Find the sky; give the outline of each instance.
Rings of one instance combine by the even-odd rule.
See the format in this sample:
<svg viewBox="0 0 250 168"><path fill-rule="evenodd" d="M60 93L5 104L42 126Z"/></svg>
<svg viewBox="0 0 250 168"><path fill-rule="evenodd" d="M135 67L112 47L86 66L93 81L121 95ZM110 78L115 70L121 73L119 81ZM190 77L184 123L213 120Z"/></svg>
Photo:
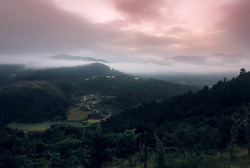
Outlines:
<svg viewBox="0 0 250 168"><path fill-rule="evenodd" d="M213 73L220 72L239 72L240 68L250 69L250 0L221 0L217 1L207 0L89 0L0 0L0 63L24 63L30 66L37 67L69 66L82 64L85 62L77 61L62 61L49 59L49 56L65 53L72 55L92 57L106 60L110 62L110 66L125 72L142 72L146 73L183 72Z"/></svg>

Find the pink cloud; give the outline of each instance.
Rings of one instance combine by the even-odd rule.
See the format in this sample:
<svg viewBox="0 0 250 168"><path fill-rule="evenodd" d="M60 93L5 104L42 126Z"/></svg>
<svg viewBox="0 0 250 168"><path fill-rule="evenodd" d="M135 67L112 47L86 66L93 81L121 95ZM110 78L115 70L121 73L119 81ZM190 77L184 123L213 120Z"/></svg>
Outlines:
<svg viewBox="0 0 250 168"><path fill-rule="evenodd" d="M72 51L82 48L87 48L93 44L95 39L100 35L101 30L98 30L93 24L74 14L61 10L48 0L37 1L25 0L9 0L7 1L0 1L0 40L0 49L1 53L13 53L17 54L26 53L51 53L61 51L61 52Z"/></svg>
<svg viewBox="0 0 250 168"><path fill-rule="evenodd" d="M93 4L88 6L87 0L78 1L67 10L64 9L54 1L48 0L34 1L36 0L6 0L0 2L0 54L34 54L39 53L44 55L48 55L63 53L88 55L109 60L143 61L150 60L156 60L160 62L166 58L176 58L171 60L175 62L187 62L208 64L207 59L219 60L231 59L227 62L233 63L237 63L234 58L238 57L242 60L248 58L248 54L243 57L235 53L248 53L250 41L249 31L250 1L246 0L236 0L232 3L233 0L222 0L218 3L207 0L197 3L196 0L178 0L178 3L174 0L107 0L97 6L100 10L95 10L94 7L98 0L88 2ZM113 10L107 17L100 18L99 23L95 18L101 15L105 15L105 6L100 5L106 5ZM220 57L211 56L211 54L219 52L229 53ZM77 1L64 0L65 4L71 4ZM90 7L89 10L82 13L78 11ZM217 19L214 14L210 16L209 13L220 13ZM87 15L92 15L93 12L99 13L92 17L87 17ZM123 20L118 17L123 15ZM223 8L217 8L222 4ZM177 55L184 57L173 57ZM204 55L206 58L204 62Z"/></svg>
<svg viewBox="0 0 250 168"><path fill-rule="evenodd" d="M128 20L134 22L152 22L163 21L169 19L173 13L173 10L175 6L177 1L167 0L111 0L116 10L124 15L126 20Z"/></svg>
<svg viewBox="0 0 250 168"><path fill-rule="evenodd" d="M250 42L250 18L249 20L250 12L250 1L248 0L239 0L241 1L236 1L228 5L224 6L220 9L225 13L225 17L222 21L218 23L218 29L222 31L223 33L223 42L229 45L229 47L232 47L242 52L242 51L246 51L250 52L249 46Z"/></svg>

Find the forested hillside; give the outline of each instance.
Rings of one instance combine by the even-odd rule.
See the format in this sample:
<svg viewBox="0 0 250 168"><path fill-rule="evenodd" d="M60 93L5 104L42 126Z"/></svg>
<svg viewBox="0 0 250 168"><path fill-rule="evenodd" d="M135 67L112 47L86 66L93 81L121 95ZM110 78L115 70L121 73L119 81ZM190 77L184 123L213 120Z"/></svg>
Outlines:
<svg viewBox="0 0 250 168"><path fill-rule="evenodd" d="M196 93L188 92L182 95L176 96L161 102L152 101L151 103L144 103L140 107L128 109L117 115L113 115L106 120L99 123L86 123L83 128L78 128L59 123L53 126L44 133L40 134L28 134L24 132L5 128L0 131L0 167L50 167L57 168L66 167L105 168L122 167L181 168L226 168L230 167L241 168L248 168L250 161L249 157L250 153L250 95L250 73L245 72L230 81L224 80L219 82L211 88L206 87Z"/></svg>
<svg viewBox="0 0 250 168"><path fill-rule="evenodd" d="M25 69L25 66L23 65L0 65L0 86L8 83L16 79L16 77L20 75L21 74L25 73L29 70Z"/></svg>
<svg viewBox="0 0 250 168"><path fill-rule="evenodd" d="M161 101L165 99L188 91L189 90L198 90L194 87L174 84L173 83L157 80L148 80L140 79L113 69L103 64L96 63L88 65L72 67L53 68L37 70L33 69L28 69L21 65L4 65L0 66L0 76L1 80L0 85L0 104L2 105L0 111L0 125L2 126L12 121L16 122L29 123L39 122L58 119L58 121L67 119L67 115L69 112L69 106L74 107L80 102L84 96L95 95L99 99L100 105L92 111L103 111L108 114L113 113L118 113L124 109L138 106L143 102L149 102L153 100ZM105 111L101 109L104 105L109 106L111 110ZM104 99L103 97L109 97L108 99Z"/></svg>
<svg viewBox="0 0 250 168"><path fill-rule="evenodd" d="M244 105L248 105L250 101L250 73L249 72L240 75L230 81L224 80L219 82L210 88L206 86L201 90L196 93L188 92L182 95L176 96L171 99L158 103L154 101L148 104L145 104L135 109L130 109L125 111L119 115L110 117L107 122L103 123L104 127L113 131L123 131L123 130L136 128L141 132L147 131L152 132L157 131L172 130L179 126L180 122L184 122L198 128L198 127L207 126L218 129L222 135L224 145L230 141L230 131L232 123L231 115ZM111 125L118 125L115 128ZM124 124L117 124L119 123L126 123Z"/></svg>
<svg viewBox="0 0 250 168"><path fill-rule="evenodd" d="M0 126L4 126L6 124L11 121L30 123L46 121L47 119L54 120L56 116L62 119L66 119L67 109L70 103L65 95L53 85L49 83L41 81L34 81L30 82L26 81L20 81L7 86L2 88L0 92L0 102L1 106L0 113Z"/></svg>

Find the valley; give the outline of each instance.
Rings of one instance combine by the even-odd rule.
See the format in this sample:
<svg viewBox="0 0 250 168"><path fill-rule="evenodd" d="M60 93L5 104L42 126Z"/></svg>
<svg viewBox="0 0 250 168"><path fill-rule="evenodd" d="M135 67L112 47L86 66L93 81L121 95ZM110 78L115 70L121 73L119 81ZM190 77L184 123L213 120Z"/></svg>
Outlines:
<svg viewBox="0 0 250 168"><path fill-rule="evenodd" d="M2 84L0 92L0 103L4 105L0 115L1 121L1 125L7 125L9 127L27 131L45 131L51 125L61 122L77 125L81 127L89 121L94 122L99 122L106 119L112 115L115 115L128 108L137 107L142 103L149 102L153 100L162 101L167 98L184 92L190 90L196 90L195 87L174 84L158 80L147 79L147 80L119 72L110 68L105 65L96 63L84 66L61 68L56 68L40 70L27 69L23 66L18 66L2 65L0 73L5 77L5 84Z"/></svg>
<svg viewBox="0 0 250 168"><path fill-rule="evenodd" d="M36 123L20 123L12 122L6 125L8 127L14 129L22 130L28 132L28 133L41 132L45 132L52 125L58 124L58 123L76 127L82 127L88 123L94 123L99 122L108 118L113 114L119 114L119 110L121 110L122 109L117 109L111 105L109 105L116 102L114 100L115 96L103 96L92 94L90 95L86 95L79 98L75 100L76 102L70 106L69 107L67 111L68 111L67 118L66 120L62 120L60 116L59 118L54 118L55 121L48 121Z"/></svg>
<svg viewBox="0 0 250 168"><path fill-rule="evenodd" d="M106 167L110 168L118 165L139 167L145 165L152 166L162 164L179 168L183 167L192 168L198 164L202 168L207 168L219 165L223 168L227 165L236 165L245 168L249 163L248 157L249 133L249 107L250 93L249 87L250 78L249 74L241 68L240 75L230 80L221 80L211 87L205 86L199 90L195 87L187 85L181 85L160 80L140 78L119 72L101 64L92 64L85 66L36 70L24 69L13 74L18 66L9 66L2 68L6 71L1 73L5 82L1 82L0 97L1 108L0 113L0 143L0 161L4 164L10 164L13 159L5 160L1 159L5 157L11 158L11 152L15 151L15 162L13 166L18 165L26 167L73 167ZM158 162L156 158L161 159L161 163Z"/></svg>

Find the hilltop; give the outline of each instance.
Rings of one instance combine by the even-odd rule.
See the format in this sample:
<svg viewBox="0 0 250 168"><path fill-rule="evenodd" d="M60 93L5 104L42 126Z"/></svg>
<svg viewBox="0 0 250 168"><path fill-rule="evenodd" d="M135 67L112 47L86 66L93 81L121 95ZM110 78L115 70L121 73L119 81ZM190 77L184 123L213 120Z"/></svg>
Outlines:
<svg viewBox="0 0 250 168"><path fill-rule="evenodd" d="M63 60L74 60L89 61L93 62L106 63L110 63L107 61L102 59L98 59L91 57L74 56L68 54L58 54L60 55L51 56L50 58L54 59Z"/></svg>

